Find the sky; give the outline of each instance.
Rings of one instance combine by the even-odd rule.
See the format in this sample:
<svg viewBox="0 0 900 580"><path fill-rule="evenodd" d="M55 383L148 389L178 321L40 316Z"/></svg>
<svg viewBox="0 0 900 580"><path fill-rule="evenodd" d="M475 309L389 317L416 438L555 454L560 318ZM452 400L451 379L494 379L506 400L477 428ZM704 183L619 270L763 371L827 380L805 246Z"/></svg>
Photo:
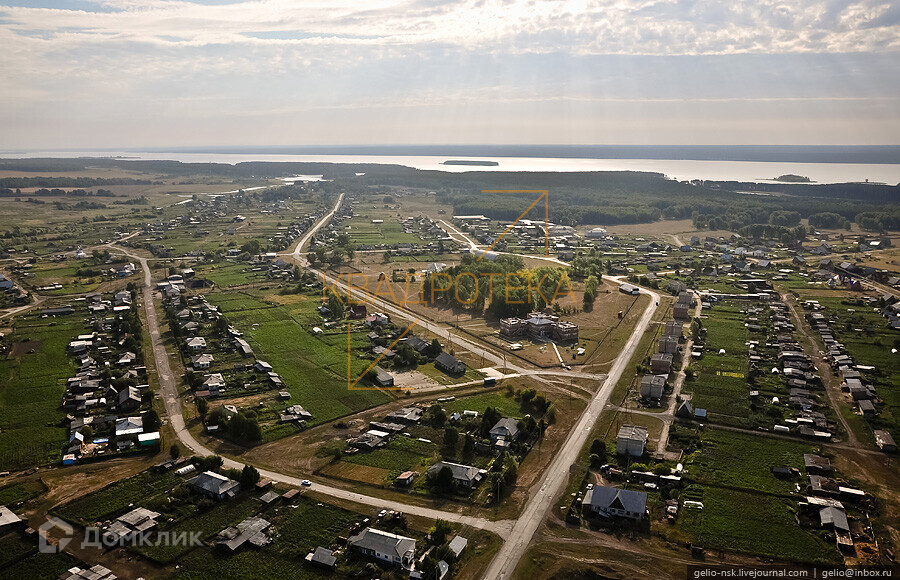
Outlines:
<svg viewBox="0 0 900 580"><path fill-rule="evenodd" d="M900 145L900 0L294 0L0 0L0 150L255 145L416 144L647 144Z"/></svg>

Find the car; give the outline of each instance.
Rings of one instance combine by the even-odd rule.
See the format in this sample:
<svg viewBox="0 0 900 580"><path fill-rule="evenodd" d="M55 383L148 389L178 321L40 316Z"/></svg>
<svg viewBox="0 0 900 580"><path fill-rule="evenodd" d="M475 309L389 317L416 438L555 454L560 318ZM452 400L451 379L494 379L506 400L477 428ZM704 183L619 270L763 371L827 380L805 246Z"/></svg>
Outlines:
<svg viewBox="0 0 900 580"><path fill-rule="evenodd" d="M377 518L380 519L384 518L386 516L387 512L387 510L381 510L378 515Z"/></svg>
<svg viewBox="0 0 900 580"><path fill-rule="evenodd" d="M311 481L305 479L301 481L301 485L303 486L307 486L307 487L312 485Z"/></svg>

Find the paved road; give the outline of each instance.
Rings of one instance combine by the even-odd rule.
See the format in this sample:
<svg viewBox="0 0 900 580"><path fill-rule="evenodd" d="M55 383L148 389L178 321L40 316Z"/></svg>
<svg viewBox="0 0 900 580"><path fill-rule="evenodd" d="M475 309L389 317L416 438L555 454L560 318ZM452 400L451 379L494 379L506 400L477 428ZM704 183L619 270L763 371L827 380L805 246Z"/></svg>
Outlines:
<svg viewBox="0 0 900 580"><path fill-rule="evenodd" d="M532 487L530 498L518 520L491 521L486 519L371 497L351 491L318 483L313 484L315 491L329 496L376 507L393 509L430 519L439 518L493 532L506 540L489 568L485 578L509 578L547 511L561 493L567 480L569 467L575 460L604 408L614 387L624 372L642 336L650 324L660 296L648 290L641 290L651 296L651 300L608 375L592 375L585 373L538 371L542 374L576 375L600 379L604 382L581 416L556 457L545 471L538 484ZM177 381L169 364L169 358L162 341L154 302L151 272L146 259L118 248L140 263L144 273L143 297L150 337L159 378L160 389L169 420L179 440L195 454L210 455L215 452L204 447L186 428L177 391ZM312 236L332 217L343 201L343 193L330 213L325 215L298 243L293 253L298 261L303 262L302 249ZM456 342L498 364L502 362L501 358L457 335L452 336ZM300 487L300 478L260 468L261 476ZM450 338L450 331L423 320L420 325L438 335ZM379 307L410 320L412 315L388 303L382 303ZM226 458L223 464L229 468L241 468L243 464ZM507 367L524 374L536 373L507 363ZM353 291L338 283L345 291Z"/></svg>
<svg viewBox="0 0 900 580"><path fill-rule="evenodd" d="M132 254L121 248L116 248L140 263L144 273L143 296L148 328L160 385L160 391L171 426L182 444L195 454L203 456L216 454L196 440L186 427L177 388L177 379L171 370L169 358L162 340L157 314L153 298L153 291L151 272L146 258ZM503 538L507 538L512 525L511 521L494 521L452 512L447 512L364 495L348 490L315 483L314 490L325 495L376 507L401 511L429 519L442 519L492 532ZM263 469L258 469L261 475L270 479L299 487L303 479ZM224 467L242 469L242 463L225 458ZM333 212L322 219L329 220Z"/></svg>
<svg viewBox="0 0 900 580"><path fill-rule="evenodd" d="M533 536L548 510L557 500L564 489L569 475L569 468L576 460L617 383L626 370L643 334L649 326L660 296L650 290L641 290L651 296L651 301L647 306L628 341L620 353L603 384L591 401L570 433L558 454L545 471L538 485L532 488L532 495L512 530L509 538L503 545L483 577L487 580L510 578L518 562L524 554Z"/></svg>

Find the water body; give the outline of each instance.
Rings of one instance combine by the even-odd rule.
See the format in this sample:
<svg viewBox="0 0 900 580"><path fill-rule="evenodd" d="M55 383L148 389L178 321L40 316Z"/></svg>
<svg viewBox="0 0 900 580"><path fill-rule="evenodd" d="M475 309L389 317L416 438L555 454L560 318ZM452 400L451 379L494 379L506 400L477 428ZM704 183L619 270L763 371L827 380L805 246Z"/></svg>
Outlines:
<svg viewBox="0 0 900 580"><path fill-rule="evenodd" d="M900 162L876 163L861 163L861 154L839 155L784 154L798 161L772 161L697 159L670 159L650 158L649 153L642 158L625 158L498 156L490 157L450 155L410 155L315 153L308 154L274 153L267 150L245 153L213 151L209 152L179 150L171 151L37 151L0 153L1 158L72 157L120 157L133 159L232 164L248 161L358 163L396 164L418 169L451 172L484 171L547 172L604 171L635 171L660 173L679 181L696 179L722 181L772 182L775 177L786 174L806 176L816 183L874 182L895 185L900 183ZM449 159L477 162L498 162L492 166L443 165ZM854 159L854 162L816 162L798 160L812 158ZM871 156L893 161L893 148L883 148L887 150ZM777 152L753 155L747 157L768 158Z"/></svg>

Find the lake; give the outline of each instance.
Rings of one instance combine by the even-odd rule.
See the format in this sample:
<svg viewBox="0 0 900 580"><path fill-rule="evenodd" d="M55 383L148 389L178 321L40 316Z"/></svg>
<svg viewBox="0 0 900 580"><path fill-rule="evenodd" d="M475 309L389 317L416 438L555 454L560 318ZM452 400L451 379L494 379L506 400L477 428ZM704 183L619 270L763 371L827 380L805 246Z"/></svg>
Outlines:
<svg viewBox="0 0 900 580"><path fill-rule="evenodd" d="M603 171L636 171L661 173L672 179L681 181L698 179L719 181L730 180L754 182L767 182L780 175L793 174L805 176L817 183L871 182L895 185L900 183L900 164L829 163L690 160L684 159L615 159L536 157L483 157L412 155L275 154L261 153L242 154L234 153L156 152L64 151L8 152L0 154L1 158L72 157L122 157L133 159L232 164L253 161L289 162L371 163L404 165L418 169L451 172L482 171L535 171L550 172ZM496 161L497 166L443 165L443 161L451 160Z"/></svg>

